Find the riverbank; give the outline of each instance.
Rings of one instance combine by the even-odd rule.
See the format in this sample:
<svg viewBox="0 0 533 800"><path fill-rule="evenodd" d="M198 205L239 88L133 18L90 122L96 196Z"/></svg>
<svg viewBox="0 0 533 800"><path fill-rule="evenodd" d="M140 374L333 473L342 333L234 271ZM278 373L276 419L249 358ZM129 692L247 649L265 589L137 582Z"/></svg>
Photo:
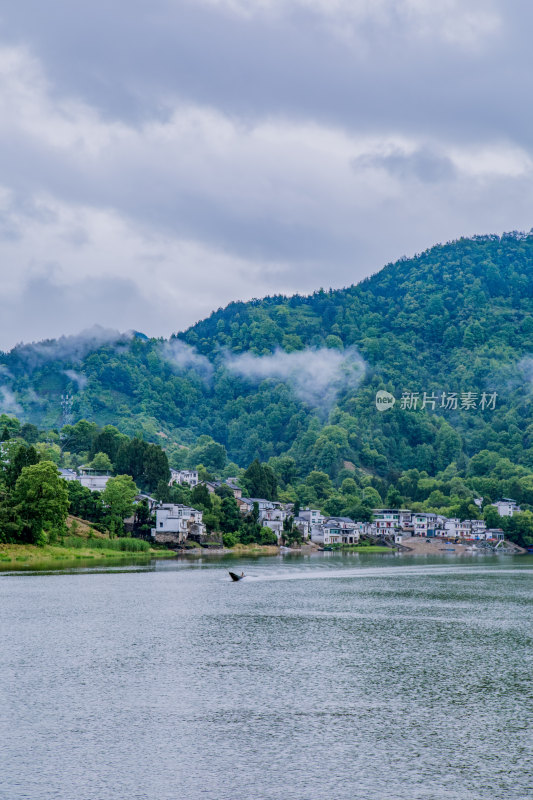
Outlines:
<svg viewBox="0 0 533 800"><path fill-rule="evenodd" d="M459 556L463 555L470 556L481 553L487 555L487 550L483 548L481 543L471 542L457 543L444 540L440 538L428 539L420 537L411 537L403 539L400 550L411 555L454 555ZM509 554L510 551L515 554L523 554L527 552L524 549L510 542L507 541L501 546L506 548L500 552Z"/></svg>
<svg viewBox="0 0 533 800"><path fill-rule="evenodd" d="M103 564L110 561L140 559L166 558L175 557L175 551L151 549L144 551L116 550L101 545L101 539L98 548L92 547L90 540L76 547L62 546L58 544L39 546L27 544L0 544L0 569L6 568L30 566L38 564L50 564L51 566L68 562L90 561L94 563Z"/></svg>

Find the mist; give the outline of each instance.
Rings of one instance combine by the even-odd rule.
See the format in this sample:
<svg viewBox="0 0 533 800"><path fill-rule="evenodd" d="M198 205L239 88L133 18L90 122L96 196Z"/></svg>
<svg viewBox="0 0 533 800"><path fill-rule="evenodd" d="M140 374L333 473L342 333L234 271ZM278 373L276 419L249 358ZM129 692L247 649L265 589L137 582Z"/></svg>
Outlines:
<svg viewBox="0 0 533 800"><path fill-rule="evenodd" d="M35 343L17 345L12 351L20 360L25 362L28 368L32 370L49 361L79 362L90 353L105 345L111 344L116 346L123 345L130 341L133 335L132 331L122 333L117 330L103 327L99 325L95 325L74 335L63 336L54 340L47 340Z"/></svg>
<svg viewBox="0 0 533 800"><path fill-rule="evenodd" d="M226 367L235 374L251 380L277 379L288 384L298 398L309 405L328 412L336 401L340 393L350 389L356 390L366 374L366 364L356 349L352 348L343 351L327 348L306 349L288 353L278 348L272 355L258 356L248 353L226 356Z"/></svg>
<svg viewBox="0 0 533 800"><path fill-rule="evenodd" d="M213 366L207 358L199 353L195 348L178 339L174 338L161 344L161 356L174 368L178 371L189 369L193 369L202 377L207 380L210 380L213 372Z"/></svg>
<svg viewBox="0 0 533 800"><path fill-rule="evenodd" d="M83 392L87 384L88 380L84 374L76 372L75 370L70 369L68 370L64 370L63 372L72 382L76 384L79 392Z"/></svg>

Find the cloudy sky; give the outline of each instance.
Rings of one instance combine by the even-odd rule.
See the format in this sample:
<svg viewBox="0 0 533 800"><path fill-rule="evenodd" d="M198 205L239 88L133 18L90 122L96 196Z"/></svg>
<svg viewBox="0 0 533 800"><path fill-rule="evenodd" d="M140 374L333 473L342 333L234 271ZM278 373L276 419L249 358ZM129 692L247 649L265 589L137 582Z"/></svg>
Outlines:
<svg viewBox="0 0 533 800"><path fill-rule="evenodd" d="M230 300L340 286L356 282L391 260L462 235L530 229L533 224L533 155L531 98L533 5L523 0L164 0L78 3L6 0L0 8L0 261L2 296L0 347L76 331L95 324L165 336L182 329Z"/></svg>

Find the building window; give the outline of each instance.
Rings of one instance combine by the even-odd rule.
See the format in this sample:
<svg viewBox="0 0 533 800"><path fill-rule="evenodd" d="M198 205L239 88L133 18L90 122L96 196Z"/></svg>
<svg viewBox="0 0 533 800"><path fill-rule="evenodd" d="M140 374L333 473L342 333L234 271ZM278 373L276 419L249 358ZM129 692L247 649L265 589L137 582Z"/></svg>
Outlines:
<svg viewBox="0 0 533 800"><path fill-rule="evenodd" d="M160 522L160 527L163 527L163 522Z"/></svg>

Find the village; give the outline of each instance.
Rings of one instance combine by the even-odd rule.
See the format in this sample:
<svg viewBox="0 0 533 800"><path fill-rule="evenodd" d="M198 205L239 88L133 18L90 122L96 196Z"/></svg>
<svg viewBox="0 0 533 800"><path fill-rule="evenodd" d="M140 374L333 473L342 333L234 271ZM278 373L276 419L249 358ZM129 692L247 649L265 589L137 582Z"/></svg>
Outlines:
<svg viewBox="0 0 533 800"><path fill-rule="evenodd" d="M501 528L488 528L484 520L450 518L434 513L392 508L374 508L371 522L359 521L346 517L326 516L319 509L301 508L295 513L295 504L278 502L256 497L243 497L243 492L234 479L229 478L224 481L201 481L196 470L172 470L169 485L205 486L209 494L214 494L219 487L224 486L230 488L243 518L255 511L258 523L275 534L279 545L283 545L288 520L302 542L315 545L322 550L357 545L362 537L401 547L409 538L430 539L467 543L483 543L493 549L502 547L505 536ZM155 526L151 530L151 540L157 544L180 547L187 542L204 543L208 537L201 510L179 503L161 503L149 495L139 494L136 501L145 501L155 518ZM75 480L92 491L103 491L111 475L82 467L77 471L60 469L61 478L69 481ZM500 517L511 517L522 510L513 499L503 498L492 504ZM481 507L481 499L475 503Z"/></svg>
<svg viewBox="0 0 533 800"><path fill-rule="evenodd" d="M203 484L213 494L222 484L230 488L243 517L254 512L260 525L271 530L276 535L279 546L283 544L288 519L303 542L327 549L357 545L362 537L401 547L405 540L413 537L470 543L485 543L494 549L503 546L504 532L499 528L487 528L484 520L449 518L434 513L416 512L406 509L375 508L371 522L358 521L345 517L325 516L319 509L307 508L299 509L295 516L295 504L272 501L263 498L243 497L242 489L231 478L224 481L199 481L198 471L190 470L171 470L170 484L187 484L192 487ZM154 499L148 498L155 516L155 527L150 531L153 541L161 544L172 545L182 545L189 540L201 543L207 534L200 510L180 504L170 503L158 504ZM499 516L508 517L520 512L520 508L513 499L504 498L493 504Z"/></svg>

